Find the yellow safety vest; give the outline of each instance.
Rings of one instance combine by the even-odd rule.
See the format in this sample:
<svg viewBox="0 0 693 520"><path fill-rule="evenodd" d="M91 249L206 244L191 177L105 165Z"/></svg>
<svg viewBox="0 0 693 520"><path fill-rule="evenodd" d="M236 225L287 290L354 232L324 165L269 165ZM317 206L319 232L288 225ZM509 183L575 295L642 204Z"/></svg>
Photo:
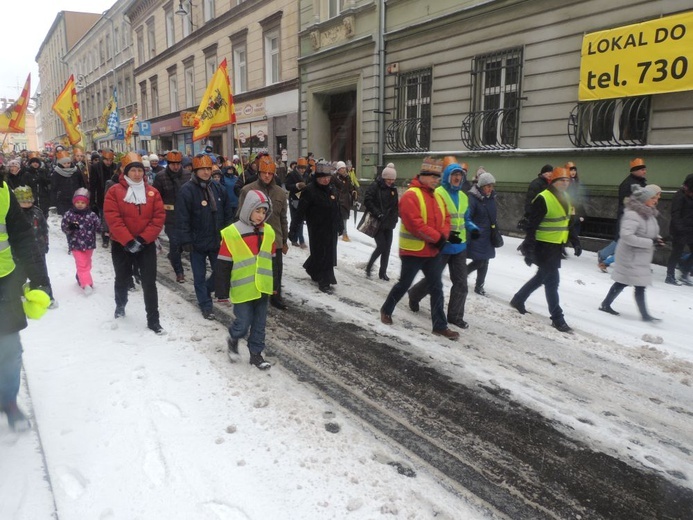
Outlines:
<svg viewBox="0 0 693 520"><path fill-rule="evenodd" d="M228 226L220 232L233 258L233 266L231 276L230 298L233 304L255 300L261 297L261 294L273 294L272 248L275 238L275 233L270 225L264 224L264 232L259 253L255 256L243 239L237 228L233 225Z"/></svg>
<svg viewBox="0 0 693 520"><path fill-rule="evenodd" d="M5 277L14 271L15 265L12 255L7 228L6 220L10 205L10 198L9 187L7 183L3 182L0 188L0 278Z"/></svg>
<svg viewBox="0 0 693 520"><path fill-rule="evenodd" d="M547 212L537 229L536 234L536 240L548 243L559 244L563 244L568 241L569 233L569 217L571 210L570 203L567 212L553 193L548 190L544 190L536 196L541 197L546 201Z"/></svg>
<svg viewBox="0 0 693 520"><path fill-rule="evenodd" d="M425 241L411 234L405 227L403 222L401 223L399 237L399 248L409 251L420 251L424 249L425 245ZM407 191L413 191L417 196L419 203L422 220L426 223L428 222L427 214L427 210L422 191L417 187L412 187ZM434 196L444 215L444 203L438 194L434 190Z"/></svg>
<svg viewBox="0 0 693 520"><path fill-rule="evenodd" d="M434 192L440 196L438 200L441 211L449 213L451 220L451 230L459 232L459 236L463 242L466 242L466 232L464 216L465 216L468 206L468 196L463 192L459 190L458 206L456 207L449 192L444 187L440 186Z"/></svg>

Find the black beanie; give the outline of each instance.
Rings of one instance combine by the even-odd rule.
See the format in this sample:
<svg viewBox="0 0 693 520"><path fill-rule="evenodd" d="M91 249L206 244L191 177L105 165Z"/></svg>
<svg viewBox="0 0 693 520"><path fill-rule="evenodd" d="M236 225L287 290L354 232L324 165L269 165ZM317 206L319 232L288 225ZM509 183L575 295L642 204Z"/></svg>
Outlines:
<svg viewBox="0 0 693 520"><path fill-rule="evenodd" d="M547 164L543 166L540 172L540 175L545 173L552 172L554 168L553 167L552 165L548 164Z"/></svg>

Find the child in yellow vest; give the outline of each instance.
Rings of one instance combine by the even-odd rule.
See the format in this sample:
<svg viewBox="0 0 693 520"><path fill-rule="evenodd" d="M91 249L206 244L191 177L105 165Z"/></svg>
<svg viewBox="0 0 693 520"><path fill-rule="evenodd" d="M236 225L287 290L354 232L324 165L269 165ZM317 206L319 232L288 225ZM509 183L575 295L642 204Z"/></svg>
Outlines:
<svg viewBox="0 0 693 520"><path fill-rule="evenodd" d="M239 220L221 230L222 241L217 261L217 281L230 277L230 299L234 306L235 319L229 328L228 355L233 363L237 358L239 340L249 333L247 343L250 354L250 364L262 370L269 369L272 365L263 358L262 353L265 347L265 329L269 295L273 294L273 284L272 265L275 254L275 233L271 226L265 223L271 212L271 201L263 192L256 190L249 191L239 212Z"/></svg>

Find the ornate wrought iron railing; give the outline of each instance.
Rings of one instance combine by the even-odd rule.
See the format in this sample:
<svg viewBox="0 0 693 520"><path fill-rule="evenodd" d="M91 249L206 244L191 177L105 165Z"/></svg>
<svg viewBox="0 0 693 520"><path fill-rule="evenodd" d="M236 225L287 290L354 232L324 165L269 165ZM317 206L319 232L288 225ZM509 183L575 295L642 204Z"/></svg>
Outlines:
<svg viewBox="0 0 693 520"><path fill-rule="evenodd" d="M388 148L393 152L424 152L429 150L430 144L430 120L422 118L396 119L386 128L385 137Z"/></svg>
<svg viewBox="0 0 693 520"><path fill-rule="evenodd" d="M604 147L635 146L647 144L647 133L649 125L650 103L650 96L623 98L578 103L571 111L568 123L568 134L571 141L576 147Z"/></svg>
<svg viewBox="0 0 693 520"><path fill-rule="evenodd" d="M517 147L519 115L519 108L515 107L474 112L467 115L461 124L461 140L466 147L472 150L485 150L511 149Z"/></svg>

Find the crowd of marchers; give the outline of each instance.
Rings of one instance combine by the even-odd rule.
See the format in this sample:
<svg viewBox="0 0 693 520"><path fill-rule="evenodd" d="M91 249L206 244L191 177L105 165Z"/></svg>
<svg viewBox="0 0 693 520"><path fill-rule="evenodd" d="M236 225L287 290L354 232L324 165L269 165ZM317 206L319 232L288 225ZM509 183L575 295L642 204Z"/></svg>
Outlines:
<svg viewBox="0 0 693 520"><path fill-rule="evenodd" d="M228 328L228 356L236 361L240 339L246 338L251 364L264 371L272 366L263 356L268 305L284 310L291 304L282 295L283 258L291 247L310 248L303 267L322 293L333 293L339 241L348 242L347 221L360 208L364 210L357 228L372 237L376 245L363 273L370 279L377 262L378 277L386 282L395 228L399 225L400 274L379 310L382 323L392 326L395 307L406 294L410 311L419 312L421 300L430 295L432 334L455 341L469 325L465 318L469 274L476 272L474 291L483 297L491 260L504 242L498 226L494 175L480 166L473 177L468 176L469 166L453 157L426 158L400 198L395 165L391 163L363 190L351 164L301 156L287 166L263 152L244 160L219 156L210 147L192 158L176 150L149 155L130 152L118 157L110 149L91 153L88 164L83 149L58 149L51 157L28 151L4 161L0 191L0 361L0 406L14 429L22 429L28 423L16 404L21 362L19 331L26 326L25 313L30 318L58 305L51 287L45 258L49 248L46 218L54 207L75 263L76 282L87 296L95 289L91 273L93 252L99 245L110 250L114 274L114 319L125 317L128 299L137 284L141 285L148 329L164 335L159 316L156 258L162 233L168 238L167 257L179 283L187 282L182 257L188 256L196 300L203 318L214 320L214 305L233 305L234 319ZM572 333L559 302L559 270L568 244L581 255L580 226L584 220L587 194L580 183L577 166L572 162L560 167L545 165L528 187L524 214L518 226L526 235L519 248L528 266L537 265L537 272L515 294L509 304L523 315L527 298L543 284L552 325L561 332ZM654 249L664 245L657 220L660 187L647 183L645 160L638 158L630 161L630 172L620 186L616 239L598 254L599 269L607 270L611 264L613 282L598 310L618 316L612 305L625 286L633 286L637 304L644 321L656 321L646 308L645 289L651 282L651 265ZM688 175L672 201L670 234L671 251L665 282L676 285L693 285L689 278L693 263L693 174ZM442 276L447 265L451 284L446 307ZM424 277L413 283L419 271Z"/></svg>

